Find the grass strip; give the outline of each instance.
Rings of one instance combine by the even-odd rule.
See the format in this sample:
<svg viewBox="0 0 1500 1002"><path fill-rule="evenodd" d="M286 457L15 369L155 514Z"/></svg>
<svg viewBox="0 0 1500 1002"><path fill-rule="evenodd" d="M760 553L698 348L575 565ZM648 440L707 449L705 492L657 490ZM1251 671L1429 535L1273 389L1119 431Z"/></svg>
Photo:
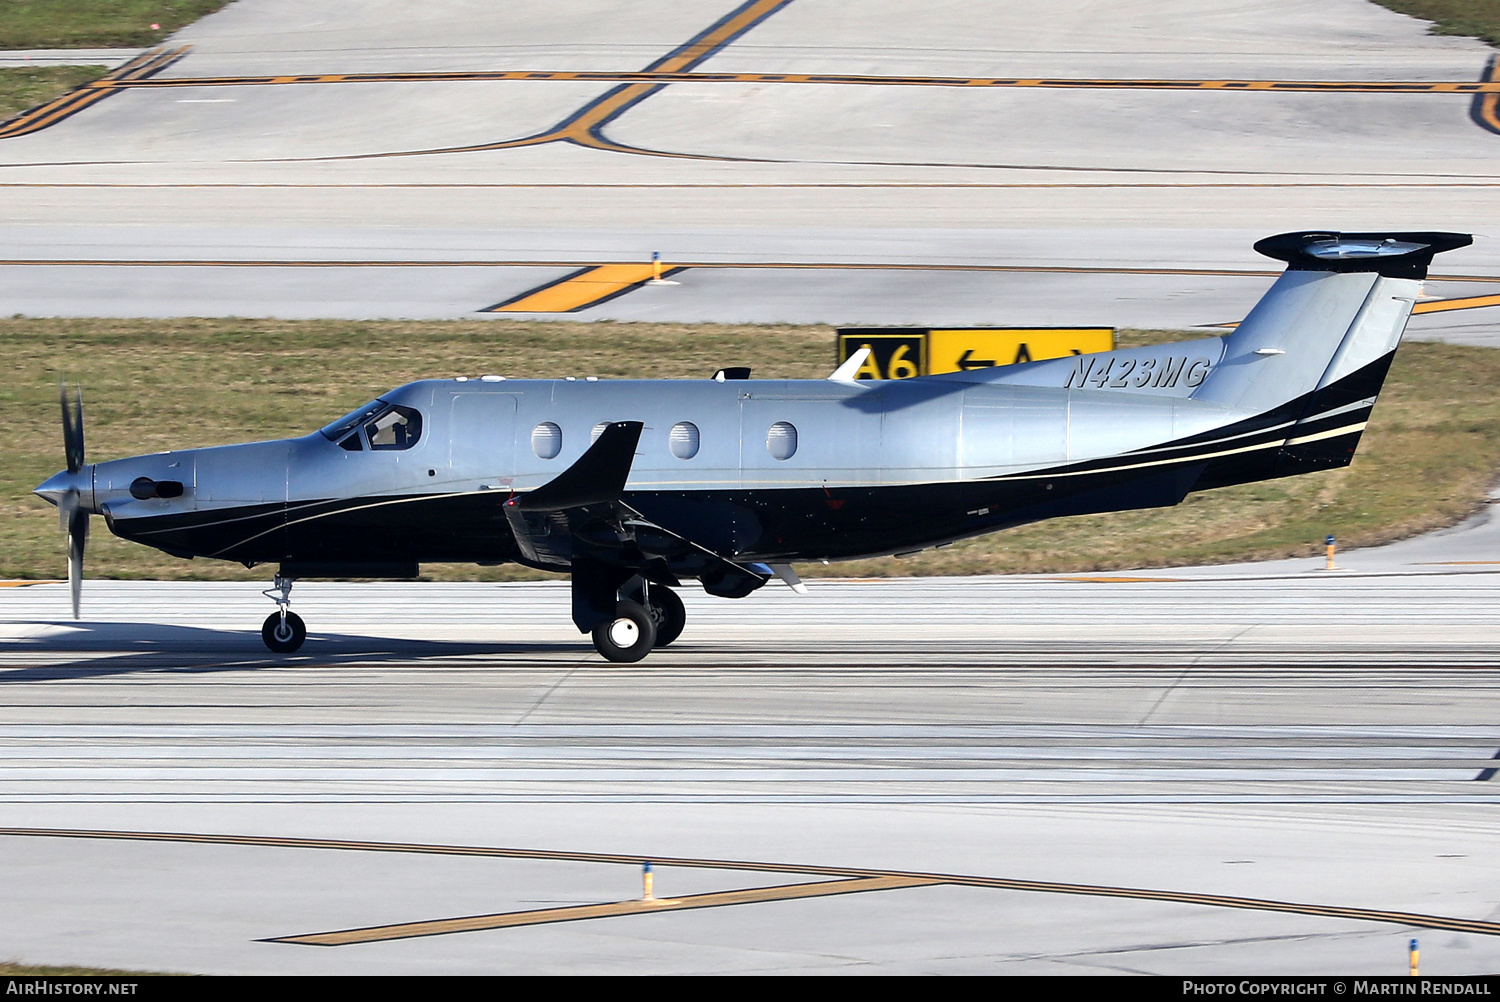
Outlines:
<svg viewBox="0 0 1500 1002"><path fill-rule="evenodd" d="M159 44L175 31L225 6L230 0L0 0L0 49L147 47Z"/></svg>
<svg viewBox="0 0 1500 1002"><path fill-rule="evenodd" d="M54 510L29 492L63 465L56 387L62 377L84 385L89 460L102 460L158 451L304 434L400 383L423 377L499 373L510 377L705 378L722 365L751 364L758 378L822 378L833 365L833 329L819 326L745 326L521 321L378 322L211 319L145 320L0 318L0 356L7 371L0 392L9 434L0 455L0 578L65 578L65 544ZM1450 525L1479 509L1500 461L1500 350L1411 342L1401 349L1354 464L1347 469L1199 493L1174 508L1060 519L979 538L917 555L801 568L810 574L873 576L1112 570L1316 555L1330 532L1345 546L1371 545ZM96 521L88 562L91 577L261 580L268 571L202 559L186 561L113 537ZM442 580L511 580L547 576L521 568L424 564L424 576ZM1123 331L1121 347L1193 337L1183 332Z"/></svg>
<svg viewBox="0 0 1500 1002"><path fill-rule="evenodd" d="M1399 13L1434 22L1429 30L1432 34L1476 37L1492 45L1500 46L1500 0L1373 0L1378 4Z"/></svg>

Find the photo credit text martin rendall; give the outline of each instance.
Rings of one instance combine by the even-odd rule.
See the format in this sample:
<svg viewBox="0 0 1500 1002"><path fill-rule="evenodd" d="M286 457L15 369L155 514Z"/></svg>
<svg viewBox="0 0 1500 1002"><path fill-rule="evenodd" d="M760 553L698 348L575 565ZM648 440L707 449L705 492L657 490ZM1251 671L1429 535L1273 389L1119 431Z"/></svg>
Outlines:
<svg viewBox="0 0 1500 1002"><path fill-rule="evenodd" d="M1182 995L1305 996L1383 996L1406 995L1457 996L1491 996L1492 978L1461 978L1408 978L1370 979L1302 978L1255 980L1182 979Z"/></svg>

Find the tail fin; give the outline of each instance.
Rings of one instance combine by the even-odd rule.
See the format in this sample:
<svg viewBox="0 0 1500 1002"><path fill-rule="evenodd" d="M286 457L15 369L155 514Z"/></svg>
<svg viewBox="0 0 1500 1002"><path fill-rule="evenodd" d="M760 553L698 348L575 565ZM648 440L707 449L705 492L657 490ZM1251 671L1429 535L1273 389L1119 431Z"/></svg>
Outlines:
<svg viewBox="0 0 1500 1002"><path fill-rule="evenodd" d="M1383 383L1434 254L1471 244L1469 235L1434 232L1359 233L1299 232L1269 237L1255 244L1256 251L1287 262L1289 267L1226 341L1223 357L1191 397L1256 414L1267 423L1291 425L1279 457L1277 476L1348 464Z"/></svg>

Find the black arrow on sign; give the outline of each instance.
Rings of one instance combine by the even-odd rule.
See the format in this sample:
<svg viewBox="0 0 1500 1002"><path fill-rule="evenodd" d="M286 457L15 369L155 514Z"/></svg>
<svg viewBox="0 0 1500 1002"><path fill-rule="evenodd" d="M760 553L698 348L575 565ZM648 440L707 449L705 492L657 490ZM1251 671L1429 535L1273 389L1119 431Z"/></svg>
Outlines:
<svg viewBox="0 0 1500 1002"><path fill-rule="evenodd" d="M972 359L971 357L973 353L972 349L967 349L960 358L957 363L961 371L965 371L987 367L992 367L996 364L994 360Z"/></svg>

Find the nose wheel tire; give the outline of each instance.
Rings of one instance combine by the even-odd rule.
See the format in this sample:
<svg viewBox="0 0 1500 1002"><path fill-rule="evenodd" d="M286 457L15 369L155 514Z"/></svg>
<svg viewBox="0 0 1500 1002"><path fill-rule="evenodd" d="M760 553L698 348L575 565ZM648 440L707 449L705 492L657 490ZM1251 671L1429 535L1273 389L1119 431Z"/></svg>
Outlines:
<svg viewBox="0 0 1500 1002"><path fill-rule="evenodd" d="M685 609L681 599L669 588L659 585L650 586L648 610L652 618L656 633L654 646L658 648L668 646L680 636L685 625Z"/></svg>
<svg viewBox="0 0 1500 1002"><path fill-rule="evenodd" d="M626 663L637 662L648 654L656 642L656 630L652 618L645 608L635 602L622 601L617 604L613 619L593 627L593 641L599 653L612 662Z"/></svg>
<svg viewBox="0 0 1500 1002"><path fill-rule="evenodd" d="M279 611L270 615L264 623L261 632L263 641L268 649L277 654L288 654L297 651L304 643L307 633L306 627L301 617L289 611L283 616Z"/></svg>

